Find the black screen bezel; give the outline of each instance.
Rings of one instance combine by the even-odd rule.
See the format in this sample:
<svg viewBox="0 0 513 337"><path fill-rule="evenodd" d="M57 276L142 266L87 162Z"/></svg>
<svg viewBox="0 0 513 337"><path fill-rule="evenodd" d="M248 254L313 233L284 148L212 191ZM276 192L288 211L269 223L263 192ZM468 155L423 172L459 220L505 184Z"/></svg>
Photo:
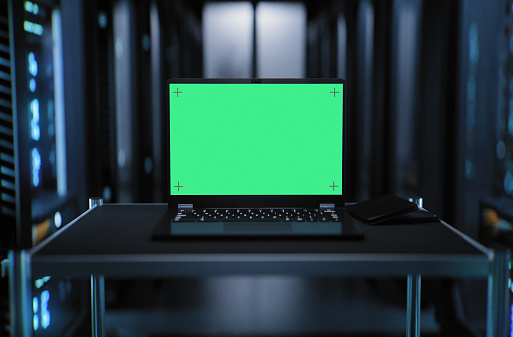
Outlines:
<svg viewBox="0 0 513 337"><path fill-rule="evenodd" d="M346 101L346 91L345 80L340 78L310 79L280 79L276 78L266 79L255 78L237 79L191 78L171 78L166 83L166 103L167 109L165 115L166 131L166 187L168 198L168 208L176 208L180 204L193 204L195 208L250 208L277 207L281 208L290 207L312 207L317 206L322 203L333 204L343 206L346 201L344 197L345 190L346 170L346 113L345 109ZM169 86L173 84L252 84L257 85L262 83L271 84L325 84L329 83L338 84L343 84L343 117L342 122L343 131L342 148L343 152L342 157L342 195L186 195L180 196L170 194L170 152L169 143L170 135L169 112L170 107ZM314 156L311 160L316 160Z"/></svg>

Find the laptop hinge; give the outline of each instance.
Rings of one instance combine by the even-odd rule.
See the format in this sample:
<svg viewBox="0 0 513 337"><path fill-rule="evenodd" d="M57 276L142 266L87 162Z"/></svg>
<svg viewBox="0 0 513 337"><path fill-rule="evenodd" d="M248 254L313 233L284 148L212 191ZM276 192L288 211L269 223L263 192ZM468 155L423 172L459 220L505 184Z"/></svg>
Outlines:
<svg viewBox="0 0 513 337"><path fill-rule="evenodd" d="M320 211L330 211L335 209L335 204L327 204L327 203L325 204L321 203L319 207Z"/></svg>
<svg viewBox="0 0 513 337"><path fill-rule="evenodd" d="M184 211L190 210L188 211L193 210L193 204L178 204L178 210L186 210Z"/></svg>

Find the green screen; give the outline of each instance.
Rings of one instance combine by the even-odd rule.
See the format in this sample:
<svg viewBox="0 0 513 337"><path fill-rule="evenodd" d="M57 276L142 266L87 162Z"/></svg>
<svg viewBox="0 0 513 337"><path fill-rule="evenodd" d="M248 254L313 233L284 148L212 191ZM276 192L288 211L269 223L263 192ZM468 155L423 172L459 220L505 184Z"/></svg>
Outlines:
<svg viewBox="0 0 513 337"><path fill-rule="evenodd" d="M342 195L343 120L343 84L174 84L169 85L170 111L170 195Z"/></svg>

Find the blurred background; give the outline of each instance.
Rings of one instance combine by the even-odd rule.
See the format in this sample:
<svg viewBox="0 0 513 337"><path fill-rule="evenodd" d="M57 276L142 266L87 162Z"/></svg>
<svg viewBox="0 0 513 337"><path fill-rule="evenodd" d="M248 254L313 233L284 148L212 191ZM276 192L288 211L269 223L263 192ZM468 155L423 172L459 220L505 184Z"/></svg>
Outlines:
<svg viewBox="0 0 513 337"><path fill-rule="evenodd" d="M513 0L428 1L424 0L257 1L83 0L0 0L0 149L1 183L0 260L12 249L29 248L64 226L88 208L88 197L99 196L106 202L166 202L165 175L165 81L172 77L340 77L346 79L348 201L360 201L386 193L424 197L424 207L468 235L488 245L512 245L513 199ZM483 335L486 305L486 282L442 282L431 284L434 294L425 305L427 333L437 335L456 330L471 335ZM304 289L325 289L325 294L307 298L303 302L333 309L326 300L343 287L328 280L309 281L265 279L258 281L228 280L185 281L169 286L133 282L111 285L112 305L119 304L119 295L133 288L150 292L191 286L211 294L221 294L234 283L256 302L255 289L293 290L292 298L308 293ZM375 284L371 279L350 283L362 292L361 299L347 307L377 308L375 328L335 324L320 334L397 333L385 316L378 314L395 308L397 282ZM82 301L80 281L46 281L42 284L61 290L60 308ZM226 331L238 334L302 334L310 328L289 330L288 317L268 331L240 326ZM37 335L63 335L59 329L69 328L69 322L53 330L38 323ZM203 296L197 308L215 307L212 297ZM439 296L452 299L444 306L435 305ZM9 312L7 297L2 295L2 312ZM112 326L128 325L127 320L117 317ZM8 334L9 320L2 315L0 321ZM111 328L110 334L124 336L122 329ZM6 279L1 278L2 294L7 295ZM208 334L208 329L195 332Z"/></svg>

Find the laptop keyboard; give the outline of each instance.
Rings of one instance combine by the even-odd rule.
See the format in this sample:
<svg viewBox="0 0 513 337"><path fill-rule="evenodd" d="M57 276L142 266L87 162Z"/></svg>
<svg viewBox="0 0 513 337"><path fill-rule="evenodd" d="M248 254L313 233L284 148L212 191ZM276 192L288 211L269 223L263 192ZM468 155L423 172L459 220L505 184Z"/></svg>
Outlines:
<svg viewBox="0 0 513 337"><path fill-rule="evenodd" d="M281 209L276 209L197 209L179 210L173 221L178 222L217 222L221 221L226 222L256 221L281 222L339 222L340 218L336 211L331 209L327 210L297 208Z"/></svg>

